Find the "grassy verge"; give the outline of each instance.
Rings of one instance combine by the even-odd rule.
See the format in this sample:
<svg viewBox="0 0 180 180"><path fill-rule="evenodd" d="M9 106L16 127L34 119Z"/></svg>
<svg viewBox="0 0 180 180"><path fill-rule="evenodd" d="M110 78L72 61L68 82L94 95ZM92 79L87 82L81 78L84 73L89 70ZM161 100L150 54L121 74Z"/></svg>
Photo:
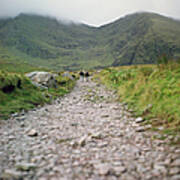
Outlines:
<svg viewBox="0 0 180 180"><path fill-rule="evenodd" d="M163 131L166 133L175 133L180 132L180 64L174 62L174 63L161 64L160 66L155 65L133 66L128 67L108 68L103 70L98 74L96 76L100 81L109 87L115 89L118 94L119 100L127 103L130 108L133 108L137 115L143 116L146 120L154 125L154 127L160 126L164 126L165 130Z"/></svg>
<svg viewBox="0 0 180 180"><path fill-rule="evenodd" d="M0 56L0 71L4 71L18 73L25 73L35 71L51 71L47 68L44 68L31 65L27 63L26 63L19 59L16 59L14 62L12 59L8 60L10 59L3 60Z"/></svg>
<svg viewBox="0 0 180 180"><path fill-rule="evenodd" d="M47 90L43 90L36 87L32 84L30 80L23 75L21 74L5 72L6 71L0 71L0 119L7 119L10 115L10 114L24 110L26 111L39 105L44 105L45 103L49 103L54 99L67 93L72 89L75 83L75 82L71 80L68 78L64 78L60 76L57 77L58 87L59 88L51 88Z"/></svg>

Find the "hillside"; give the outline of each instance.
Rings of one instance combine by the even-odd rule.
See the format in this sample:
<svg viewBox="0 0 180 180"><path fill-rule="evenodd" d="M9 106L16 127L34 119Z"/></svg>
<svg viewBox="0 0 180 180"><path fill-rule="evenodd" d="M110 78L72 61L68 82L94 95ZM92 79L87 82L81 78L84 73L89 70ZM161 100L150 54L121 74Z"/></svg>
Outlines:
<svg viewBox="0 0 180 180"><path fill-rule="evenodd" d="M68 23L63 23L52 18L35 15L29 15L23 14L11 19L0 19L0 63L3 64L19 64L43 67L53 69L58 71L63 70L76 70L82 68L96 68L100 67L139 64L143 64L156 63L157 57L162 54L166 54L171 57L180 57L180 22L172 19L155 14L147 13L139 13L135 14L129 15L110 24L97 28L88 26L83 24Z"/></svg>
<svg viewBox="0 0 180 180"><path fill-rule="evenodd" d="M88 48L94 44L92 34L93 29L85 25L71 24L63 24L54 19L39 16L31 15L26 15L22 14L14 19L2 20L0 28L0 41L3 48L1 51L1 59L9 60L14 59L18 61L26 63L27 62L32 65L36 64L37 65L58 69L59 65L65 67L69 65L73 64L73 66L79 65L77 61L81 58L80 56Z"/></svg>
<svg viewBox="0 0 180 180"><path fill-rule="evenodd" d="M100 28L100 33L107 37L104 43L108 44L114 59L115 60L113 64L115 66L120 65L143 64L156 63L157 57L163 54L176 58L180 56L180 22L172 19L155 14L147 13L138 13L140 14L135 14L127 16L115 22Z"/></svg>

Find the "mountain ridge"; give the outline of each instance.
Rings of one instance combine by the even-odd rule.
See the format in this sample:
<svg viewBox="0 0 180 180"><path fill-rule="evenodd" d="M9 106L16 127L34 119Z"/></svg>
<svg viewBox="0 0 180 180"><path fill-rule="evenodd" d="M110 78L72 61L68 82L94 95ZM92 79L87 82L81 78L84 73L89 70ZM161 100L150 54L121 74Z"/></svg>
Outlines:
<svg viewBox="0 0 180 180"><path fill-rule="evenodd" d="M124 65L139 64L146 64L155 63L159 55L166 54L170 57L175 58L180 57L180 21L175 20L164 16L152 13L148 13L142 12L128 15L113 22L99 27L95 27L84 24L72 23L64 23L54 18L36 15L22 14L14 18L6 19L0 19L0 61L17 61L23 63L27 63L34 65L45 67L56 70L73 70L85 68L93 68Z"/></svg>

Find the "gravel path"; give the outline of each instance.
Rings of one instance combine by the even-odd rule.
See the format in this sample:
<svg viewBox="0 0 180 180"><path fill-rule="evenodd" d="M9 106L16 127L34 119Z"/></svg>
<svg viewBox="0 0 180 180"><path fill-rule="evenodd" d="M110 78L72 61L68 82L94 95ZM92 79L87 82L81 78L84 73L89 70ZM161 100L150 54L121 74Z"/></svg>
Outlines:
<svg viewBox="0 0 180 180"><path fill-rule="evenodd" d="M115 101L116 97L113 92L105 90L102 85L98 85L93 82L81 82L79 81L73 91L62 99L58 100L52 105L47 105L42 108L34 110L16 117L16 115L9 120L0 122L0 179L12 179L57 180L61 179L74 180L84 180L88 179L95 180L117 179L124 180L180 180L180 148L166 145L166 141L158 140L152 140L154 136L159 134L153 132L145 131L148 127L141 126L137 121L141 121L141 119L136 119L127 111L125 106Z"/></svg>

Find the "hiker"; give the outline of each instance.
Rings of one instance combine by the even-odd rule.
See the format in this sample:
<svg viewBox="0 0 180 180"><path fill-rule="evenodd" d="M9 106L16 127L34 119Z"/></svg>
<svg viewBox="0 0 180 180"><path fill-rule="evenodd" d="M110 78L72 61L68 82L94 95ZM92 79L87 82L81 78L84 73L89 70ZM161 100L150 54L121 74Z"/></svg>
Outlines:
<svg viewBox="0 0 180 180"><path fill-rule="evenodd" d="M89 80L89 76L90 76L88 72L86 72L84 76L85 76L85 81L88 82Z"/></svg>
<svg viewBox="0 0 180 180"><path fill-rule="evenodd" d="M80 81L82 81L83 83L84 79L84 72L82 71L81 70L79 74L80 76Z"/></svg>

